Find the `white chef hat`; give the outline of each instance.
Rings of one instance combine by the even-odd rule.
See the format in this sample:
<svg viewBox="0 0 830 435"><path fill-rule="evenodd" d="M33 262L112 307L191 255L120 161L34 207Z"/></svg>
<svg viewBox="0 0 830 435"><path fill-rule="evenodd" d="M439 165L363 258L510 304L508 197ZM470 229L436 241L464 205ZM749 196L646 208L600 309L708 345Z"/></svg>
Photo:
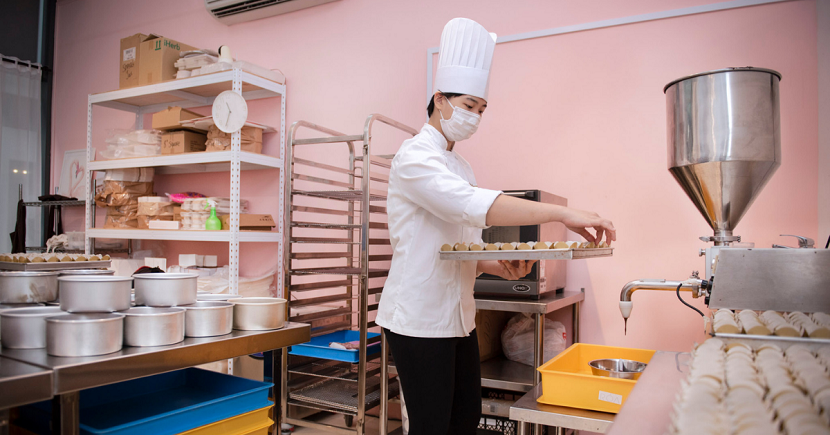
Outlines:
<svg viewBox="0 0 830 435"><path fill-rule="evenodd" d="M481 24L466 18L454 18L445 25L441 37L438 66L435 81L435 92L439 91L449 93L467 94L487 100L489 83L489 76L495 45L496 33L489 33Z"/></svg>

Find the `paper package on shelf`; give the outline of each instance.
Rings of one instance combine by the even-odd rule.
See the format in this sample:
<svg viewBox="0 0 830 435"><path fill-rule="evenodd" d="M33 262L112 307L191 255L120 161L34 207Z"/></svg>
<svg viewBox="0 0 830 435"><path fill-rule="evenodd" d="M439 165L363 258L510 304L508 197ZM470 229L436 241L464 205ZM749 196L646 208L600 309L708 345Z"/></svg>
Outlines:
<svg viewBox="0 0 830 435"><path fill-rule="evenodd" d="M230 70L236 68L256 75L281 84L285 84L285 76L280 70L271 70L245 61L226 62L219 62L206 65L196 70L191 71L191 76L201 75Z"/></svg>
<svg viewBox="0 0 830 435"><path fill-rule="evenodd" d="M255 127L243 127L240 132L241 134L240 143L242 151L257 153L262 153L262 136L263 130ZM206 151L226 151L231 149L231 134L223 132L214 125L211 125L208 130L206 146Z"/></svg>
<svg viewBox="0 0 830 435"><path fill-rule="evenodd" d="M134 229L138 228L138 224L137 205L127 205L125 206L108 207L106 218L105 216L104 228L109 229Z"/></svg>
<svg viewBox="0 0 830 435"><path fill-rule="evenodd" d="M182 211L189 212L200 212L209 211L208 205L208 200L212 200L216 202L216 210L218 214L230 214L230 198L214 197L210 197L208 198L192 198L186 199L182 205ZM248 213L248 201L244 199L240 199L240 213Z"/></svg>
<svg viewBox="0 0 830 435"><path fill-rule="evenodd" d="M138 198L138 215L143 216L158 216L173 217L175 213L175 209L176 205L165 197L146 196Z"/></svg>
<svg viewBox="0 0 830 435"><path fill-rule="evenodd" d="M118 206L130 204L136 204L139 197L152 195L153 191L153 182L133 182L105 180L95 195L96 204L101 207Z"/></svg>
<svg viewBox="0 0 830 435"><path fill-rule="evenodd" d="M120 130L116 129L109 132L109 136L106 140L107 145L107 149L100 152L103 157L110 160L128 158L153 156L161 154L161 132L157 130Z"/></svg>
<svg viewBox="0 0 830 435"><path fill-rule="evenodd" d="M273 297L277 296L277 290L274 284L274 280L276 273L276 269L271 269L262 275L254 277L239 277L239 284L238 295L246 297ZM229 287L229 266L225 266L215 269L211 275L207 276L200 276L198 280L198 291L205 291L216 294L228 293ZM177 266L170 266L167 271L170 272L188 272L188 269Z"/></svg>
<svg viewBox="0 0 830 435"><path fill-rule="evenodd" d="M154 182L154 168L126 168L124 169L113 169L105 171L105 181L116 181L139 182Z"/></svg>

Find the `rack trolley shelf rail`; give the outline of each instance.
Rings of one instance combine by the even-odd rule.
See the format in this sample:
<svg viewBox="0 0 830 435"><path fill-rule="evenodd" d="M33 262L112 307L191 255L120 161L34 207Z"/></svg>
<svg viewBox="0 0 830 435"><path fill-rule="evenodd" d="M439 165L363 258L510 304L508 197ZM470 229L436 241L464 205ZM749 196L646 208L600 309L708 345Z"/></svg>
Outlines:
<svg viewBox="0 0 830 435"><path fill-rule="evenodd" d="M289 166L287 220L285 226L290 232L285 248L286 289L291 321L312 323L312 338L347 330L359 341L356 362L283 354L281 411L284 422L344 434L365 434L365 411L380 405L381 434L386 435L388 399L399 395L397 381L389 379L387 344L379 330L374 320L392 255L388 233L385 203L391 156L372 154L378 147L373 143L372 130L376 122L393 127L392 132L403 137L415 136L417 131L382 115L372 114L366 120L362 135L348 135L304 121L297 121L290 127L286 161ZM344 415L347 428L318 423L290 414L326 411ZM299 139L298 132L315 137Z"/></svg>

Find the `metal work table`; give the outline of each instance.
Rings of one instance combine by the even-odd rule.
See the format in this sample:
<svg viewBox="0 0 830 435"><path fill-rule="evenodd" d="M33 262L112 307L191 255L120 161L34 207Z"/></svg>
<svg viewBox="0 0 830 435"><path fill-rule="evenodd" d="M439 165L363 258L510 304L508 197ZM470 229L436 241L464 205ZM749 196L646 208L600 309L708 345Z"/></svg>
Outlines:
<svg viewBox="0 0 830 435"><path fill-rule="evenodd" d="M689 372L689 362L692 356L688 353L672 352L657 352L652 358L643 374L640 378L618 414L613 425L608 433L612 435L622 435L635 433L643 435L663 435L669 426L673 403L681 385L681 381L686 378Z"/></svg>
<svg viewBox="0 0 830 435"><path fill-rule="evenodd" d="M603 433L607 432L615 418L615 414L574 408L541 404L536 401L542 395L542 385L537 385L510 408L509 418L519 422L519 435L527 434L527 429L530 424L539 424L557 428L557 434L565 428Z"/></svg>
<svg viewBox="0 0 830 435"><path fill-rule="evenodd" d="M52 371L50 370L6 358L0 358L0 406L0 410L6 409L27 404L50 399L52 395Z"/></svg>
<svg viewBox="0 0 830 435"><path fill-rule="evenodd" d="M662 435L668 426L673 402L682 381L688 373L688 362L691 356L687 353L657 351L651 360L618 414L607 413L573 408L541 404L536 401L542 393L541 385L537 386L518 401L510 408L510 418L520 422L519 435L527 435L530 424L539 424L556 427L556 434L564 433L564 429L571 429L622 435L634 433L644 435Z"/></svg>
<svg viewBox="0 0 830 435"><path fill-rule="evenodd" d="M51 393L55 395L53 402L53 420L59 419L59 423L52 428L62 434L79 434L79 390L95 387L162 373L240 356L283 348L310 340L310 325L300 323L287 323L283 329L263 331L244 331L236 330L224 336L197 338L186 338L183 342L168 346L150 347L125 347L120 351L105 355L86 357L55 357L47 355L46 349L31 349L25 350L1 349L0 361L13 360L46 369L51 371ZM279 373L279 358L275 356L273 360L275 374ZM277 380L275 389L280 388Z"/></svg>
<svg viewBox="0 0 830 435"><path fill-rule="evenodd" d="M545 292L539 300L508 298L494 298L490 296L476 296L476 310L486 310L532 314L535 320L534 331L534 366L529 366L509 360L502 356L495 357L481 363L481 386L517 392L529 392L541 381L540 373L534 369L544 363L544 319L546 314L571 306L573 311L572 324L573 343L579 342L579 307L585 296L583 291ZM509 410L513 402L497 399L482 399L482 414L512 418ZM535 434L540 432L539 426L535 425Z"/></svg>

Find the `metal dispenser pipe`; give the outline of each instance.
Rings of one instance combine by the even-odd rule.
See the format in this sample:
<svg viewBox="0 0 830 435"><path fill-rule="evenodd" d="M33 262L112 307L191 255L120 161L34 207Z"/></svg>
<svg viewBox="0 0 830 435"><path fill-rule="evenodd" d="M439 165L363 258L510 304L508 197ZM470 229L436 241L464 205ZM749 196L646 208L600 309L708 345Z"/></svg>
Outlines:
<svg viewBox="0 0 830 435"><path fill-rule="evenodd" d="M627 321L633 307L632 296L635 291L640 290L676 291L679 285L681 291L690 291L695 299L706 293L704 281L694 275L685 281L671 281L663 279L643 279L631 281L624 286L621 292L619 305L622 316Z"/></svg>

